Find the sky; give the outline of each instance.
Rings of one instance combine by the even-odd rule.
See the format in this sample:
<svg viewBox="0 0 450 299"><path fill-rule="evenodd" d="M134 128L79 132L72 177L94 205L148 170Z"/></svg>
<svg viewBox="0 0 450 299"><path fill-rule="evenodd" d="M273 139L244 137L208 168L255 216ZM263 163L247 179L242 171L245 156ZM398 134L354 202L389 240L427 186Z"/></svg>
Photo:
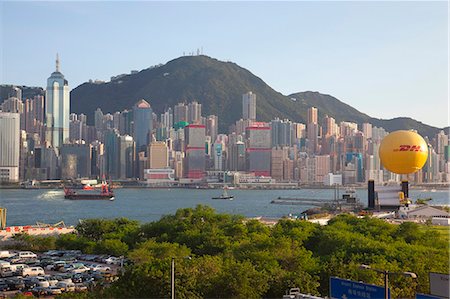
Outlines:
<svg viewBox="0 0 450 299"><path fill-rule="evenodd" d="M372 2L368 1L350 2L256 2L157 2L151 1L129 2L110 1L96 2L56 2L0 1L0 83L45 87L47 78L54 71L56 52L60 57L62 70L72 89L90 79L109 80L111 76L147 68L160 63L165 63L182 55L202 48L204 54L223 61L232 61L247 69L262 79L274 89L286 95L301 91L316 91L331 95L373 117L388 119L396 117L410 117L433 126L442 127L449 125L448 26L448 2Z"/></svg>

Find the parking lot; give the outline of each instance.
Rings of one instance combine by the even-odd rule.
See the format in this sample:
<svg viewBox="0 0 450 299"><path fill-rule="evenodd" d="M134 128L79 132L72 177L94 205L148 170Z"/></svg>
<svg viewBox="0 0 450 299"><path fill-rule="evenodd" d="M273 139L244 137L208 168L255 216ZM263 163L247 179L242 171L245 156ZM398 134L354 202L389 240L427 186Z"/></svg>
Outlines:
<svg viewBox="0 0 450 299"><path fill-rule="evenodd" d="M35 253L28 251L0 251L0 296L4 298L8 298L13 296L17 293L31 294L37 297L51 297L66 292L82 292L87 291L97 286L106 286L116 279L118 273L123 265L124 261L123 257L115 257L107 255L98 255L84 254L80 251L74 250L53 250L43 253Z"/></svg>

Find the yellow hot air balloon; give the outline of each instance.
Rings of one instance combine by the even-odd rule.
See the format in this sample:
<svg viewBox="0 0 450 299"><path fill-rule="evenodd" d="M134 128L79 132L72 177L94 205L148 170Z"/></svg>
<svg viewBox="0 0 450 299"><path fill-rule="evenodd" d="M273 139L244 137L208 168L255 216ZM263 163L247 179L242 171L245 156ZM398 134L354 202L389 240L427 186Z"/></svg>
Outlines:
<svg viewBox="0 0 450 299"><path fill-rule="evenodd" d="M418 134L412 131L400 130L391 133L384 138L381 143L379 149L379 154L381 162L386 169L394 173L401 174L408 174L416 172L421 169L427 160L428 154L428 146L424 139Z"/></svg>

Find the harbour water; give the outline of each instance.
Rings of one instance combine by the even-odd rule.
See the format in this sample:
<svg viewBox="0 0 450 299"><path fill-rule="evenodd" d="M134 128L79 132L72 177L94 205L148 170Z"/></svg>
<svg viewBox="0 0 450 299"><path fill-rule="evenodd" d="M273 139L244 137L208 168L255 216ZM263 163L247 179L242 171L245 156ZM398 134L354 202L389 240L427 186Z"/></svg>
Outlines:
<svg viewBox="0 0 450 299"><path fill-rule="evenodd" d="M63 190L15 189L0 189L0 207L7 208L7 226L33 224L37 222L52 223L63 221L67 224L77 224L79 219L96 218L111 218L124 217L137 220L143 223L159 220L161 216L175 213L176 209L191 207L201 204L211 206L218 212L242 215L246 217L258 217L279 218L292 213L298 213L315 206L307 205L278 205L269 203L274 199L280 197L295 197L330 200L334 199L334 190L330 189L273 190L229 190L230 195L234 195L234 200L214 200L210 198L221 194L221 190L185 189L115 189L116 198L114 201L102 200L65 200ZM410 189L410 195L411 199L424 198L431 198L430 205L449 205L449 190L431 190ZM358 188L357 193L363 205L367 206L367 190Z"/></svg>

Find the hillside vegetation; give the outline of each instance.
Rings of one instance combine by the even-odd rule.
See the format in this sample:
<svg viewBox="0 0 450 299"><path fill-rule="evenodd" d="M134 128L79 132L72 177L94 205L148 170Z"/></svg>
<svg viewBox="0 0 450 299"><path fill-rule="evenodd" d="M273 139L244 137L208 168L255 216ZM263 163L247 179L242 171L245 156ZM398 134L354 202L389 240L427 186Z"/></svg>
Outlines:
<svg viewBox="0 0 450 299"><path fill-rule="evenodd" d="M161 298L170 295L170 265L172 257L176 257L176 298L279 298L289 287L299 287L302 292L324 296L329 295L329 277L334 276L383 286L383 275L358 268L362 264L368 264L375 268L396 272L411 271L419 275L416 280L398 275L390 278L391 290L394 298L412 298L415 291L427 294L429 289L428 272L449 273L448 236L443 236L433 228L408 222L400 225L393 225L374 218L359 218L345 214L335 217L325 227L305 221L280 220L273 228L266 226L255 220L247 220L240 216L216 213L212 208L198 205L195 209L189 208L179 210L173 215L164 216L158 221L140 225L136 222L124 219L108 220L93 219L84 221L77 226L78 235L71 234L43 241L36 237L28 237L25 248L34 249L40 243L46 243L41 249L78 249L88 253L103 253L126 256L133 262L109 289L83 295L83 298Z"/></svg>
<svg viewBox="0 0 450 299"><path fill-rule="evenodd" d="M161 66L145 69L135 74L131 74L109 82L99 84L93 83L84 83L71 91L71 112L88 114L88 122L93 123L95 109L100 108L105 112L113 112L131 108L137 101L143 98L150 102L154 111L158 114L180 102L188 102L196 100L202 104L203 115L215 114L219 116L219 126L221 132L226 132L229 126L242 117L242 94L252 90L257 96L257 120L262 121L269 121L277 117L283 119L287 118L296 122L306 123L307 109L313 106L319 108L319 113L321 117L326 114L333 117L338 121L370 122L377 126L385 128L389 131L404 129L417 129L421 135L432 136L438 132L438 128L426 125L409 118L398 118L390 120L374 119L331 96L315 92L304 92L296 93L286 96L274 90L261 79L246 69L232 62L224 62L205 56L185 56L172 60Z"/></svg>

